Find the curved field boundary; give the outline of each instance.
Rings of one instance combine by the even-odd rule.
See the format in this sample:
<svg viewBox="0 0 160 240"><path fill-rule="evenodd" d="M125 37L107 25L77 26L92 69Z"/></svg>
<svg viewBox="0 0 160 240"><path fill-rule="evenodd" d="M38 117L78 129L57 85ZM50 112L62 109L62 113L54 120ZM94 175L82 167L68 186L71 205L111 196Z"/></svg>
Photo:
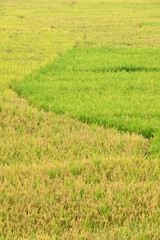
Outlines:
<svg viewBox="0 0 160 240"><path fill-rule="evenodd" d="M147 138L152 138L152 154L158 151L159 145L160 115L160 99L159 95L160 87L160 61L159 57L160 53L160 49L140 49L108 48L102 47L100 48L75 48L66 52L64 55L51 64L47 65L36 72L27 76L23 79L14 83L13 88L19 95L25 98L32 104L41 109L54 112L58 114L64 114L73 118L77 118L83 122L97 124L110 128L115 127L119 130L133 132L140 134Z"/></svg>

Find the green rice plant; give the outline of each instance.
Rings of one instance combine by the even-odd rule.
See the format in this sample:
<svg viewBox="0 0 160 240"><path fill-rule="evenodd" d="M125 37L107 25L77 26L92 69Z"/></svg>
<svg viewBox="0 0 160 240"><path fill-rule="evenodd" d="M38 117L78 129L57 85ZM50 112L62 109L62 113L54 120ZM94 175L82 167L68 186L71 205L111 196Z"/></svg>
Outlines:
<svg viewBox="0 0 160 240"><path fill-rule="evenodd" d="M54 62L42 68L37 72L27 76L23 79L14 83L13 88L19 95L25 98L32 104L41 109L47 109L58 114L64 114L73 118L76 118L86 123L92 123L101 125L105 127L115 127L119 130L141 133L145 138L151 138L155 136L159 130L160 122L160 100L159 96L160 86L160 49L135 49L113 48L103 48L77 48L71 50Z"/></svg>

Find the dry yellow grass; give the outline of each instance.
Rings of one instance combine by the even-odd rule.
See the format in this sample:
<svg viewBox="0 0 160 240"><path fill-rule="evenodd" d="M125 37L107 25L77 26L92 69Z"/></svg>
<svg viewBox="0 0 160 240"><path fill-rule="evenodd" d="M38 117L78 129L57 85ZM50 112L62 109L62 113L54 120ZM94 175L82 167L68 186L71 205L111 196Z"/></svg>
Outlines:
<svg viewBox="0 0 160 240"><path fill-rule="evenodd" d="M158 2L146 0L146 4L139 0L125 1L126 6L120 1L113 2L101 1L71 1L33 0L29 1L15 0L0 0L0 48L1 52L0 57L0 180L0 239L129 239L160 239L160 213L159 160L155 159L148 155L149 140L135 134L121 133L113 129L105 129L94 125L89 126L66 117L44 112L31 107L25 100L18 98L16 94L9 89L9 85L14 81L35 70L41 65L50 62L70 48L81 45L90 46L108 46L159 47L160 31L157 25L153 26L141 27L141 22L154 22L159 23L159 13L157 7Z"/></svg>
<svg viewBox="0 0 160 240"><path fill-rule="evenodd" d="M149 141L135 134L130 135L126 133L120 134L116 130L106 129L95 126L89 126L62 116L57 116L50 113L40 112L28 106L27 101L17 98L14 93L8 91L0 100L4 103L0 117L1 135L1 166L0 170L1 182L1 201L2 207L0 211L1 219L1 227L0 234L6 239L57 239L83 239L118 239L123 238L138 239L139 235L144 239L158 239L159 223L159 168L157 159L149 159L145 157Z"/></svg>

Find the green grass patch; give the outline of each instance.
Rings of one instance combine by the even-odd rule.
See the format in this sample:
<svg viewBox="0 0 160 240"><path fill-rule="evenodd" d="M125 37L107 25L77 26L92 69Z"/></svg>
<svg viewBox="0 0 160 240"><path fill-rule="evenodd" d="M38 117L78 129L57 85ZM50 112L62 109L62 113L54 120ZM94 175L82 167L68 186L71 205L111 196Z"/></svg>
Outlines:
<svg viewBox="0 0 160 240"><path fill-rule="evenodd" d="M39 71L27 76L23 79L14 83L13 88L20 95L28 100L32 104L40 109L49 110L58 114L64 114L73 118L77 118L83 122L90 123L94 123L108 127L115 127L120 130L139 133L148 138L152 137L159 131L160 125L160 99L159 95L160 87L160 49L135 49L113 48L105 48L76 48L69 51L53 63L41 68Z"/></svg>
<svg viewBox="0 0 160 240"><path fill-rule="evenodd" d="M160 26L160 23L158 22L140 22L139 25L139 27L156 27Z"/></svg>

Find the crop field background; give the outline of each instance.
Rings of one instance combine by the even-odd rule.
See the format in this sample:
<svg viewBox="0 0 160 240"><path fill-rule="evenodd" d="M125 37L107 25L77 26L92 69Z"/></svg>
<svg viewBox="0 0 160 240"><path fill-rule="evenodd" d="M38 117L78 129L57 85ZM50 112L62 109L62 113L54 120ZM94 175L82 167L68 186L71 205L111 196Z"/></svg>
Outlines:
<svg viewBox="0 0 160 240"><path fill-rule="evenodd" d="M0 7L0 239L124 239L160 239L160 105L160 2L156 0L64 0L0 0Z"/></svg>

